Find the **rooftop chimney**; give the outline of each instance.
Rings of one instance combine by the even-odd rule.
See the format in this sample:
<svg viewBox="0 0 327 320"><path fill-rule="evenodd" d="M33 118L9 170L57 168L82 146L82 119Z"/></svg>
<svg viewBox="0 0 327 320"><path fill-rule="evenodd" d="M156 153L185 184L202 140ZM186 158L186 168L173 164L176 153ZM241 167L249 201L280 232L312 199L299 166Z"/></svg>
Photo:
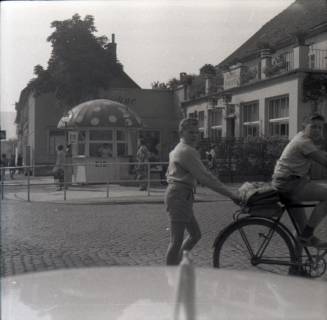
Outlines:
<svg viewBox="0 0 327 320"><path fill-rule="evenodd" d="M111 43L108 43L107 45L107 49L112 60L112 61L117 62L117 44L115 42L115 36L114 32L111 36Z"/></svg>

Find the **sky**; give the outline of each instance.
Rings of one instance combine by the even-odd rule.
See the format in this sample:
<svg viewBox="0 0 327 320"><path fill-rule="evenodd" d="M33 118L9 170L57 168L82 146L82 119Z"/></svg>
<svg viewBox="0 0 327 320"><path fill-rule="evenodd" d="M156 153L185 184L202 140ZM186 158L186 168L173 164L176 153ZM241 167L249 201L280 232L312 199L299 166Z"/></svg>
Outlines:
<svg viewBox="0 0 327 320"><path fill-rule="evenodd" d="M77 12L83 17L88 14L94 15L98 36L105 35L110 39L113 32L116 37L118 58L127 74L143 88L151 88L151 83L155 81L165 82L174 77L178 77L180 72L197 73L202 66L207 63L215 65L228 56L267 22L291 4L294 0L153 0L128 0L110 1L1 1L0 32L1 37L0 58L1 111L14 111L14 105L18 100L21 91L33 76L34 65L41 64L45 69L51 52L51 44L45 40L54 31L50 27L51 21L69 19Z"/></svg>

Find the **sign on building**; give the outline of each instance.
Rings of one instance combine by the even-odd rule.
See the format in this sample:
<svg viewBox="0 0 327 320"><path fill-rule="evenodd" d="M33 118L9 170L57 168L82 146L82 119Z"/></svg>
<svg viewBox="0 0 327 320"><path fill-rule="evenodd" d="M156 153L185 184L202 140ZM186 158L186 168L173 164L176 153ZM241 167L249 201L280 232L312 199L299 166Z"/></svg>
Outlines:
<svg viewBox="0 0 327 320"><path fill-rule="evenodd" d="M239 87L241 83L241 68L236 68L238 69L231 70L226 72L225 71L223 75L224 77L224 88L225 90L228 89L235 87Z"/></svg>
<svg viewBox="0 0 327 320"><path fill-rule="evenodd" d="M78 139L78 132L68 132L68 144L76 144Z"/></svg>

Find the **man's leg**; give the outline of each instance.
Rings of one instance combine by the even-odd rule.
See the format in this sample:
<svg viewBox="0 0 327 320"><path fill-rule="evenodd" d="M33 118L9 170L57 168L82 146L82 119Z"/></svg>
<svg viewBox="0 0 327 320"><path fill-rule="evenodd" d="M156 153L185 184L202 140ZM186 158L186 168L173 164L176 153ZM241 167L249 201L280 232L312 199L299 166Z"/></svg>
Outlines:
<svg viewBox="0 0 327 320"><path fill-rule="evenodd" d="M142 172L141 170L139 177L140 182L139 187L140 190L143 191L147 189L147 183L145 179L146 179L147 175L146 169L144 168L142 168Z"/></svg>
<svg viewBox="0 0 327 320"><path fill-rule="evenodd" d="M182 254L184 250L189 251L193 249L193 248L201 238L201 233L200 228L196 219L193 215L189 223L186 224L186 228L189 234L187 238L184 241L180 253L182 257Z"/></svg>
<svg viewBox="0 0 327 320"><path fill-rule="evenodd" d="M327 214L327 184L317 183L319 182L310 182L304 186L297 194L296 192L296 198L302 201L319 201L319 202L313 211L311 215L307 224L312 227L316 227L322 220Z"/></svg>
<svg viewBox="0 0 327 320"><path fill-rule="evenodd" d="M303 187L296 195L296 198L302 201L319 201L319 202L314 209L307 223L307 224L302 233L302 238L310 238L313 234L314 230L327 215L327 185L322 183L314 182L310 182Z"/></svg>
<svg viewBox="0 0 327 320"><path fill-rule="evenodd" d="M59 184L60 189L62 189L64 186L64 172L63 169L60 173Z"/></svg>
<svg viewBox="0 0 327 320"><path fill-rule="evenodd" d="M308 220L306 216L305 209L303 208L289 208L288 211L290 215L294 218L301 233L303 231L307 224Z"/></svg>
<svg viewBox="0 0 327 320"><path fill-rule="evenodd" d="M166 264L169 265L177 265L180 263L181 255L180 256L181 248L183 243L184 235L184 231L186 227L186 223L185 222L181 222L171 221L170 227L171 229L171 233L170 244L169 244L166 256Z"/></svg>

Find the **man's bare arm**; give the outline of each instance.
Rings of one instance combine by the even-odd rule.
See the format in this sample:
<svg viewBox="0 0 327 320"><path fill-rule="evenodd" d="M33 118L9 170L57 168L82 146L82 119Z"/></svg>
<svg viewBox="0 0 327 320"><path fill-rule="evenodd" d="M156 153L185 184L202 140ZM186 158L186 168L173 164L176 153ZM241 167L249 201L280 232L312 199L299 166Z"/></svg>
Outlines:
<svg viewBox="0 0 327 320"><path fill-rule="evenodd" d="M308 155L309 158L318 163L322 165L323 166L327 167L327 152L321 151L314 151Z"/></svg>

